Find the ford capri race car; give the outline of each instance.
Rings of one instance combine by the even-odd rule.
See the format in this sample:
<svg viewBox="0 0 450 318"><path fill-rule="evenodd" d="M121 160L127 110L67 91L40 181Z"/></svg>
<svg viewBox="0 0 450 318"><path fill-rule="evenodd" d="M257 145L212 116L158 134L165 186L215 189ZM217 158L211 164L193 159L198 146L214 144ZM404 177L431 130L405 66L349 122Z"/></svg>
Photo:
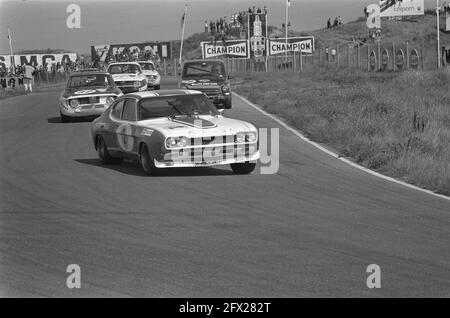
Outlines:
<svg viewBox="0 0 450 318"><path fill-rule="evenodd" d="M113 102L117 97L123 95L120 89L116 87L111 75L105 72L91 71L85 72L75 72L70 75L66 87L60 96L59 103L60 114L62 122L68 122L71 118L78 117L98 116L102 114Z"/></svg>
<svg viewBox="0 0 450 318"><path fill-rule="evenodd" d="M138 63L141 67L143 73L146 77L148 81L148 88L153 88L154 90L158 90L160 89L160 85L161 77L154 64L152 61L138 61Z"/></svg>
<svg viewBox="0 0 450 318"><path fill-rule="evenodd" d="M137 159L144 171L151 175L156 174L165 168L188 167L200 167L230 164L233 171L237 174L249 174L255 169L256 161L259 157L257 129L251 123L224 117L214 106L204 94L198 91L182 90L162 90L157 92L142 92L127 94L117 99L111 107L91 124L92 139L100 161L104 164L120 163L123 158L133 158Z"/></svg>
<svg viewBox="0 0 450 318"><path fill-rule="evenodd" d="M141 67L138 63L134 62L119 62L109 64L108 68L108 72L112 75L113 79L117 86L121 89L123 93L127 93L147 90L147 85L148 81L146 77L143 73Z"/></svg>

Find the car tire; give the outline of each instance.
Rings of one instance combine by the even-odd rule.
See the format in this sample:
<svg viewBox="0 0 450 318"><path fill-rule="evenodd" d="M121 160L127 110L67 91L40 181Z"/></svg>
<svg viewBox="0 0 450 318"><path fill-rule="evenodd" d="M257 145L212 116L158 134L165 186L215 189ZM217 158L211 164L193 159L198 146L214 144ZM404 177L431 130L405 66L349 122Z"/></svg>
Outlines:
<svg viewBox="0 0 450 318"><path fill-rule="evenodd" d="M69 116L63 115L62 112L60 115L62 124L63 123L67 123L71 121L71 118Z"/></svg>
<svg viewBox="0 0 450 318"><path fill-rule="evenodd" d="M235 174L246 175L244 174L249 174L255 170L256 164L256 163L249 162L246 162L242 163L236 163L230 164L231 168Z"/></svg>
<svg viewBox="0 0 450 318"><path fill-rule="evenodd" d="M225 100L224 104L224 108L227 109L231 109L232 107L232 100L231 96Z"/></svg>
<svg viewBox="0 0 450 318"><path fill-rule="evenodd" d="M153 158L152 157L148 150L147 146L145 144L140 147L139 157L139 161L144 172L150 175L154 176L158 174L159 170L154 164Z"/></svg>
<svg viewBox="0 0 450 318"><path fill-rule="evenodd" d="M160 85L156 85L158 86L154 86L154 90L160 90Z"/></svg>
<svg viewBox="0 0 450 318"><path fill-rule="evenodd" d="M100 160L102 164L109 164L120 163L122 159L117 159L112 157L109 153L105 142L103 138L104 137L99 136L97 139L97 143L96 147L99 159Z"/></svg>

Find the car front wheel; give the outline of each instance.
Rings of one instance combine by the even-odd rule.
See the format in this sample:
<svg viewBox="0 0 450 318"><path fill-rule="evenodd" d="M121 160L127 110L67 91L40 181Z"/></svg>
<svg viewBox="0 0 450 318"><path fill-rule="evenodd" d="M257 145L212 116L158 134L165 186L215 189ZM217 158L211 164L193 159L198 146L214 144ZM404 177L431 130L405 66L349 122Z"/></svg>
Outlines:
<svg viewBox="0 0 450 318"><path fill-rule="evenodd" d="M235 174L239 174L243 175L245 174L249 174L254 171L255 167L256 167L256 163L249 162L246 162L242 163L236 163L230 164L231 168Z"/></svg>
<svg viewBox="0 0 450 318"><path fill-rule="evenodd" d="M154 164L153 158L151 156L146 145L143 145L140 150L139 159L141 165L143 170L149 175L157 175L158 171L158 169Z"/></svg>
<svg viewBox="0 0 450 318"><path fill-rule="evenodd" d="M99 136L97 139L97 151L99 159L100 160L102 164L109 164L120 163L122 159L117 159L112 157L109 153L105 142L103 138L104 137Z"/></svg>
<svg viewBox="0 0 450 318"><path fill-rule="evenodd" d="M62 114L61 112L60 116L61 118L61 122L66 123L70 122L70 117L67 116Z"/></svg>

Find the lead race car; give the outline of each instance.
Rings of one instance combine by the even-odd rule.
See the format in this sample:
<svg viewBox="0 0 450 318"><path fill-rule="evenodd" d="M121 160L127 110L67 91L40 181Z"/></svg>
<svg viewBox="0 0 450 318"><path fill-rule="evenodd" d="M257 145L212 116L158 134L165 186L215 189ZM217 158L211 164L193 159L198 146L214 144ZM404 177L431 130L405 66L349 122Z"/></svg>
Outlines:
<svg viewBox="0 0 450 318"><path fill-rule="evenodd" d="M88 70L86 71L80 71L72 73L69 77L66 87L60 95L59 104L60 115L62 122L67 122L76 117L83 117L96 116L100 115L113 103L115 99L123 94L119 88L115 84L110 74L98 71Z"/></svg>
<svg viewBox="0 0 450 318"><path fill-rule="evenodd" d="M224 117L215 107L204 94L198 91L186 90L161 90L157 92L142 92L127 94L117 99L111 107L91 124L92 139L100 161L104 164L120 163L123 158L137 158L144 171L151 175L157 174L164 168L189 167L200 167L230 164L233 171L237 174L249 174L255 169L256 161L259 157L257 130L252 124L239 120Z"/></svg>
<svg viewBox="0 0 450 318"><path fill-rule="evenodd" d="M121 89L123 93L127 93L147 90L148 84L147 77L143 73L141 67L138 63L134 62L118 62L116 63L112 63L108 65L108 72L112 75L113 79L117 86Z"/></svg>

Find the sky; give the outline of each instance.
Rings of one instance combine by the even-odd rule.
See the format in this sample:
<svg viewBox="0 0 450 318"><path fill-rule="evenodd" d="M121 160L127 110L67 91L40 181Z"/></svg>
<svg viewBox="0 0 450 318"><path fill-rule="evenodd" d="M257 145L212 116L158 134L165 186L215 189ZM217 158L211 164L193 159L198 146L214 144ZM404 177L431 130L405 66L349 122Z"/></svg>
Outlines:
<svg viewBox="0 0 450 318"><path fill-rule="evenodd" d="M181 19L184 9L184 4L188 4L185 37L203 30L205 20L212 20L245 10L250 6L262 7L267 6L269 10L269 25L281 26L285 19L285 0L121 0L0 0L0 54L9 54L9 45L7 35L8 26L11 32L13 51L28 49L67 49L79 53L89 53L92 44L134 43L148 41L163 41L181 39ZM372 2L377 4L378 0L291 0L289 11L289 20L294 31L310 31L325 27L328 17L341 16L343 22L352 21L363 15L363 8ZM81 28L72 29L67 28L66 21L69 15L66 11L69 4L79 4L81 11ZM426 0L426 7L433 7L434 0Z"/></svg>

